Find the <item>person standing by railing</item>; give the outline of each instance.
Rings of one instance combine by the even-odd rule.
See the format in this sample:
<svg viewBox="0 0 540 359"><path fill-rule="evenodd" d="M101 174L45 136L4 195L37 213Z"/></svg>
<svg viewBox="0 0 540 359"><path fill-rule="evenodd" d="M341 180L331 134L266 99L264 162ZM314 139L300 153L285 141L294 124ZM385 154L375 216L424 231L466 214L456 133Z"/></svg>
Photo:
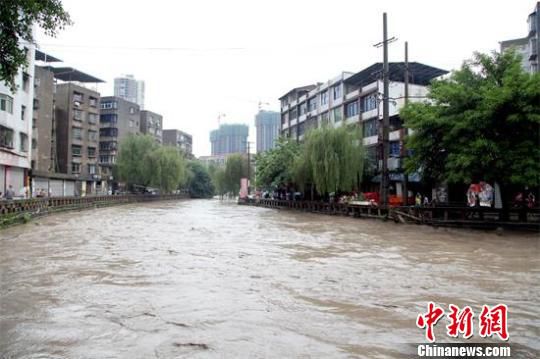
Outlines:
<svg viewBox="0 0 540 359"><path fill-rule="evenodd" d="M13 186L12 187L11 183L6 191L5 198L7 200L13 200L15 193L13 189Z"/></svg>

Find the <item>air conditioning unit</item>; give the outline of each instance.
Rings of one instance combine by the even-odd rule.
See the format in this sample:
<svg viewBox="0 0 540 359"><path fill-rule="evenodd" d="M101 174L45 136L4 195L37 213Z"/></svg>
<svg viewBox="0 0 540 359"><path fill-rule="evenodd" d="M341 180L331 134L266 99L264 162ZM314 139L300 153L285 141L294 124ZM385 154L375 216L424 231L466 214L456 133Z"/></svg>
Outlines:
<svg viewBox="0 0 540 359"><path fill-rule="evenodd" d="M76 107L80 107L81 105L82 104L78 101L74 101L74 106Z"/></svg>

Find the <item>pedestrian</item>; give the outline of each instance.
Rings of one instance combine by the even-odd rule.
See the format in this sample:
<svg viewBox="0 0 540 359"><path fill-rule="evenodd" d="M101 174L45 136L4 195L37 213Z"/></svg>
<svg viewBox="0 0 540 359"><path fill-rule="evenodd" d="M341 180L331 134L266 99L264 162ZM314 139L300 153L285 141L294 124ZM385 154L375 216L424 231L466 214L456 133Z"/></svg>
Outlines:
<svg viewBox="0 0 540 359"><path fill-rule="evenodd" d="M534 194L531 192L529 192L529 193L526 200L527 202L527 206L530 210L531 209L535 207L535 203L536 199Z"/></svg>
<svg viewBox="0 0 540 359"><path fill-rule="evenodd" d="M425 206L429 206L430 203L428 198L429 197L425 196L423 201L423 205Z"/></svg>
<svg viewBox="0 0 540 359"><path fill-rule="evenodd" d="M15 193L12 186L13 185L9 185L8 190L7 188L5 196L6 200L13 200Z"/></svg>
<svg viewBox="0 0 540 359"><path fill-rule="evenodd" d="M418 207L420 207L422 202L422 198L421 194L417 192L417 193L415 197L415 205Z"/></svg>

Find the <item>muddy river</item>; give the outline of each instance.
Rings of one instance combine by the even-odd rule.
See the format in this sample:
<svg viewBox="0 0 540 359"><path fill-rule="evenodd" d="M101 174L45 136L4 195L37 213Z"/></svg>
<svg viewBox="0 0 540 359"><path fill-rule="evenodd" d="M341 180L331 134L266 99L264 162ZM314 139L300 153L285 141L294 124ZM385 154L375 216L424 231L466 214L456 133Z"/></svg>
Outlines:
<svg viewBox="0 0 540 359"><path fill-rule="evenodd" d="M536 357L540 349L540 242L537 234L496 233L442 229L242 206L213 199L129 205L55 215L0 231L0 358L388 358L402 358L412 353L408 343L424 342L425 332L414 324L418 315L426 311L429 300L445 308L451 303L462 307L468 304L478 314L483 305L507 304L509 343L517 347L523 357ZM434 330L438 341L449 341L442 320Z"/></svg>

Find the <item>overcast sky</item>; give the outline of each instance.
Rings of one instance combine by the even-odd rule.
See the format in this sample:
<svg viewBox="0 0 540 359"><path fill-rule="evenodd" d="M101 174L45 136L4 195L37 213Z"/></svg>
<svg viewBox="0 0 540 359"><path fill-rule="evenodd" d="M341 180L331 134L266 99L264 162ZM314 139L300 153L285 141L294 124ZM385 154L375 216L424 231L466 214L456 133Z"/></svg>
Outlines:
<svg viewBox="0 0 540 359"><path fill-rule="evenodd" d="M193 134L194 152L197 156L210 154L209 131L217 127L218 113L226 113L221 123L245 123L250 125L250 141L255 140L254 116L258 110L258 102L269 103L263 108L279 111L278 98L292 88L316 82L324 82L344 71L358 71L382 59L382 50L372 47L382 39L382 12L388 12L389 35L399 39L390 46L390 61L403 61L403 42L408 40L410 61L416 61L449 70L456 68L475 51L487 52L498 48L498 41L525 36L528 30L526 20L537 2L529 0L498 1L464 0L445 1L427 0L388 1L332 0L283 0L261 1L250 0L144 1L94 0L90 1L64 0L64 6L75 22L53 39L39 34L37 41L41 49L63 60L65 66L71 66L107 81L98 87L102 96L113 95L113 78L123 74L133 74L146 82L145 108L164 115L164 128L177 128Z"/></svg>

